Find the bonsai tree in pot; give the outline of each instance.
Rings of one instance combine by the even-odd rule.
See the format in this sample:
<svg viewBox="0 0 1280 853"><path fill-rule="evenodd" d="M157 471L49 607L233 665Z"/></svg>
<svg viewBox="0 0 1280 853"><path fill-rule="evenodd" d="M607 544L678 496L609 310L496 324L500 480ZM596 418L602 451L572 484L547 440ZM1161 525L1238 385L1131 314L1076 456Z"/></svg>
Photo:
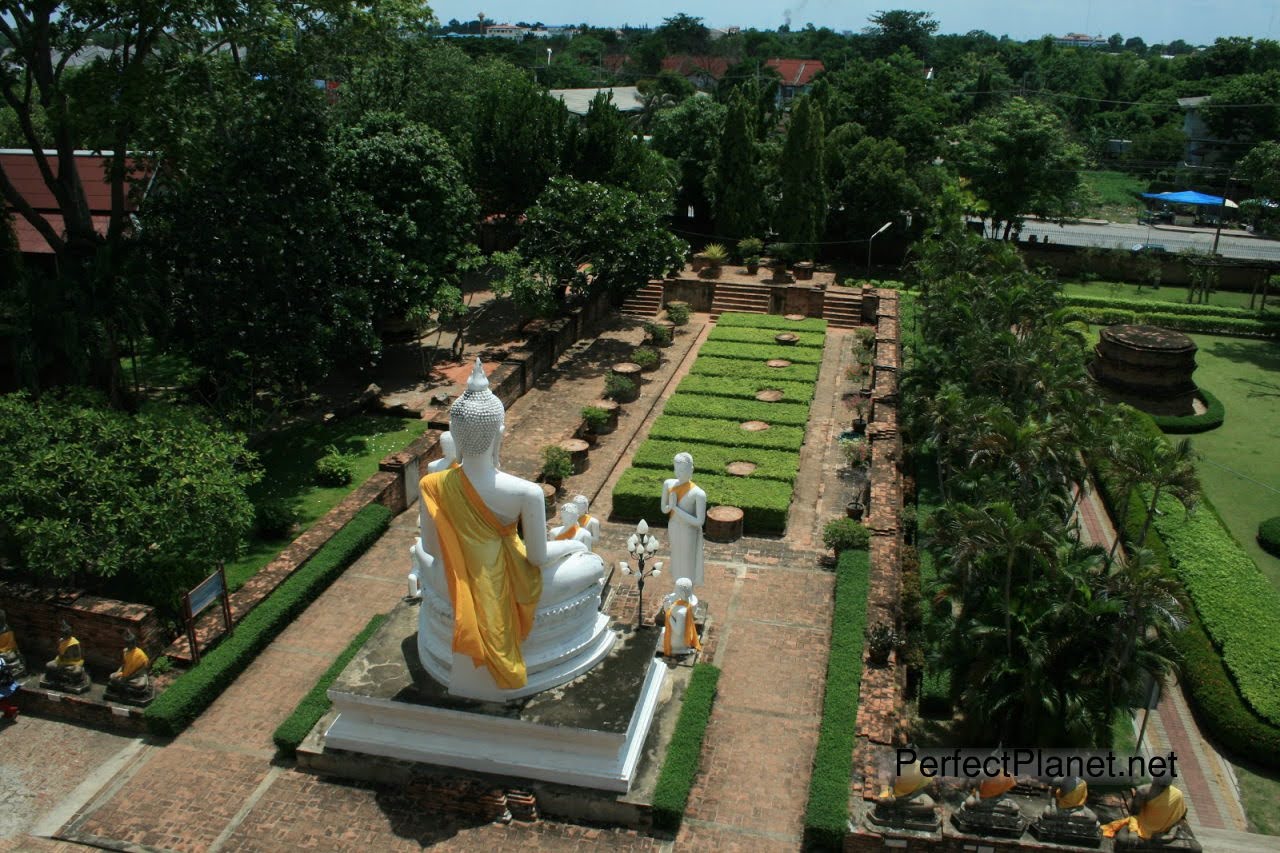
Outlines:
<svg viewBox="0 0 1280 853"><path fill-rule="evenodd" d="M593 406L586 406L581 411L583 422L583 431L584 437L596 437L611 431L611 414L604 409Z"/></svg>
<svg viewBox="0 0 1280 853"><path fill-rule="evenodd" d="M555 487L558 491L561 487L564 479L573 475L573 466L572 457L569 451L557 445L543 446L542 453L543 462L541 470L541 477L543 482Z"/></svg>
<svg viewBox="0 0 1280 853"><path fill-rule="evenodd" d="M710 278L718 278L722 267L729 259L728 251L723 244L713 243L707 245L700 253L706 265L700 274Z"/></svg>

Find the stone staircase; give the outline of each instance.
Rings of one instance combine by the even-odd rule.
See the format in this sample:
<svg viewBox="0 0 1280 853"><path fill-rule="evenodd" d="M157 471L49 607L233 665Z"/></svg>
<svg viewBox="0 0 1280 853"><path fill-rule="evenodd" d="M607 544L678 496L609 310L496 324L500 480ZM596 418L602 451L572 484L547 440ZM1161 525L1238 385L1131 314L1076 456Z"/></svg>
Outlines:
<svg viewBox="0 0 1280 853"><path fill-rule="evenodd" d="M728 283L717 283L710 317L713 321L726 312L737 312L763 314L769 313L771 292L769 288L756 285L743 285Z"/></svg>
<svg viewBox="0 0 1280 853"><path fill-rule="evenodd" d="M853 328L862 324L862 303L860 291L838 287L828 287L824 294L823 315L830 327L841 328Z"/></svg>
<svg viewBox="0 0 1280 853"><path fill-rule="evenodd" d="M644 287L628 296L621 306L621 315L647 320L650 320L657 316L662 308L665 288L663 281L650 281Z"/></svg>

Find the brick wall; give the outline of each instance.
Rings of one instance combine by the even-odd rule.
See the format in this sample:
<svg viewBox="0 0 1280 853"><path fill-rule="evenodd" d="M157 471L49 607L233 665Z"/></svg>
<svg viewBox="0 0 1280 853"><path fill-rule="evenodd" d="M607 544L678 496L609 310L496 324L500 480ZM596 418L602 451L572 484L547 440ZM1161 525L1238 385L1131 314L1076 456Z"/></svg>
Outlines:
<svg viewBox="0 0 1280 853"><path fill-rule="evenodd" d="M861 828L846 835L843 849L848 853L880 853L885 850L900 853L974 853L1051 853L1055 851L1085 849L1066 846L1037 843L1033 841L987 838L943 834L930 837L919 834L882 836Z"/></svg>

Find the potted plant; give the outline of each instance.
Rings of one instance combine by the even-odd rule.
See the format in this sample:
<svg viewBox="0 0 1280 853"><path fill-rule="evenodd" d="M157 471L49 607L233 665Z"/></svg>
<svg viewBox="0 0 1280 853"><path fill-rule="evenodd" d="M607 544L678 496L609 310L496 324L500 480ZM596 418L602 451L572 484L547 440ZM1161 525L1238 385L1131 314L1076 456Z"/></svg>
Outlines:
<svg viewBox="0 0 1280 853"><path fill-rule="evenodd" d="M753 237L749 237L738 241L737 250L746 268L747 274L752 275L757 274L764 245L761 239Z"/></svg>
<svg viewBox="0 0 1280 853"><path fill-rule="evenodd" d="M793 269L794 274L797 281L807 281L812 279L815 267L813 261L803 260L795 263Z"/></svg>
<svg viewBox="0 0 1280 853"><path fill-rule="evenodd" d="M644 372L649 372L656 370L660 362L660 357L658 351L652 348L646 347L638 347L633 352L631 356L632 362L639 365Z"/></svg>
<svg viewBox="0 0 1280 853"><path fill-rule="evenodd" d="M676 326L681 326L685 325L689 322L691 311L688 303L678 301L668 302L666 307L667 319Z"/></svg>
<svg viewBox="0 0 1280 853"><path fill-rule="evenodd" d="M869 456L869 446L864 438L845 438L840 441L840 448L851 470L855 470L865 467Z"/></svg>
<svg viewBox="0 0 1280 853"><path fill-rule="evenodd" d="M787 270L795 255L795 248L791 243L774 243L769 247L770 261L770 268L776 279L787 275Z"/></svg>
<svg viewBox="0 0 1280 853"><path fill-rule="evenodd" d="M823 531L824 546L834 551L838 555L845 550L865 549L869 546L870 533L867 528L860 523L848 518L837 518L827 523Z"/></svg>
<svg viewBox="0 0 1280 853"><path fill-rule="evenodd" d="M558 491L561 487L564 479L572 475L574 471L571 453L558 445L543 446L541 476L543 482L554 487Z"/></svg>
<svg viewBox="0 0 1280 853"><path fill-rule="evenodd" d="M851 520L860 523L866 509L860 500L852 500L846 506L846 516Z"/></svg>
<svg viewBox="0 0 1280 853"><path fill-rule="evenodd" d="M608 399L615 400L619 402L627 402L635 399L637 395L637 387L635 382L628 378L614 373L608 373L605 378L605 387L604 396Z"/></svg>
<svg viewBox="0 0 1280 853"><path fill-rule="evenodd" d="M854 405L854 412L853 429L859 433L865 433L867 422L866 418L869 412L869 401L861 400Z"/></svg>
<svg viewBox="0 0 1280 853"><path fill-rule="evenodd" d="M713 243L707 245L700 253L705 263L705 268L699 273L705 277L718 278L722 267L729 260L729 253L723 244Z"/></svg>
<svg viewBox="0 0 1280 853"><path fill-rule="evenodd" d="M594 406L586 406L581 411L583 422L583 430L584 436L593 438L603 434L607 434L611 429L611 414L604 409Z"/></svg>
<svg viewBox="0 0 1280 853"><path fill-rule="evenodd" d="M897 635L892 626L886 623L880 623L867 629L865 633L869 662L876 666L882 667L887 665L892 654L902 643L902 639Z"/></svg>
<svg viewBox="0 0 1280 853"><path fill-rule="evenodd" d="M664 347L669 346L672 342L672 329L662 324L651 322L644 324L644 329L650 342L657 347Z"/></svg>

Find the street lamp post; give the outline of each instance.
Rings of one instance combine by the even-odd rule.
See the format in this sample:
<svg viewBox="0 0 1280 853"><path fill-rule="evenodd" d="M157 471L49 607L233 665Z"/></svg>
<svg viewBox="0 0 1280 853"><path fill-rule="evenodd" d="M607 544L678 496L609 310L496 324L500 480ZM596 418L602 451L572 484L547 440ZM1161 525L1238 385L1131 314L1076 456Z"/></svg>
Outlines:
<svg viewBox="0 0 1280 853"><path fill-rule="evenodd" d="M884 232L892 225L892 220L885 223L874 233L868 239L868 246L866 272L866 277L870 280L871 272L872 248L872 242L874 238Z"/></svg>
<svg viewBox="0 0 1280 853"><path fill-rule="evenodd" d="M652 568L646 569L646 563L656 554L658 547L658 540L650 534L646 521L642 519L638 524L635 532L628 539L626 545L628 552L637 563L634 570L627 561L622 561L620 565L624 575L635 575L638 589L638 602L637 629L643 626L643 588L647 577L660 576L663 563L660 561L653 563Z"/></svg>

